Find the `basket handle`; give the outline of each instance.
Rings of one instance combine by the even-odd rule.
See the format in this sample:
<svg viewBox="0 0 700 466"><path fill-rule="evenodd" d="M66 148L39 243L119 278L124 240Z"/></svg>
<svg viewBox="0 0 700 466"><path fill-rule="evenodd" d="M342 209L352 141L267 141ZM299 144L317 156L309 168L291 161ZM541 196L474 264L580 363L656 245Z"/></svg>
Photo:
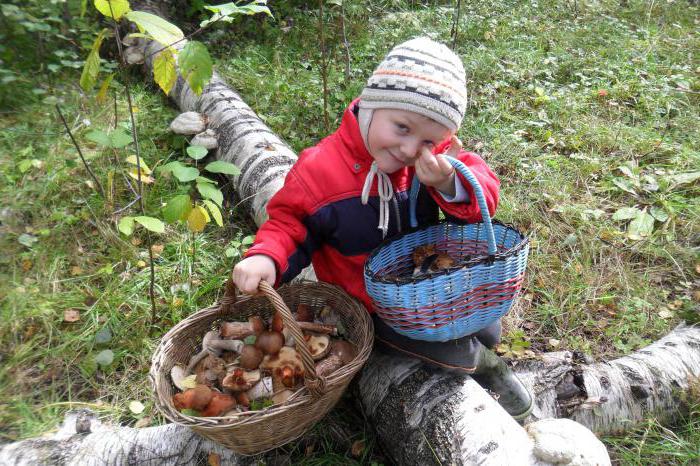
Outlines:
<svg viewBox="0 0 700 466"><path fill-rule="evenodd" d="M326 385L325 378L318 376L315 369L315 363L306 344L302 331L296 321L290 310L282 298L267 281L261 280L258 286L259 290L263 293L273 306L281 315L285 327L287 327L294 337L297 350L300 354L304 370L304 383L314 397L318 397L324 394L326 390ZM222 304L237 301L236 292L236 288L231 279L227 284L224 298L221 300Z"/></svg>
<svg viewBox="0 0 700 466"><path fill-rule="evenodd" d="M468 167L460 161L450 156L445 156L449 163L466 178L472 187L476 196L480 209L482 215L483 223L486 229L486 237L488 244L489 256L495 255L497 251L495 237L491 220L486 202L481 185ZM414 176L410 192L410 217L411 227L416 228L418 224L416 216L416 208L418 195L420 186L420 182L417 176Z"/></svg>

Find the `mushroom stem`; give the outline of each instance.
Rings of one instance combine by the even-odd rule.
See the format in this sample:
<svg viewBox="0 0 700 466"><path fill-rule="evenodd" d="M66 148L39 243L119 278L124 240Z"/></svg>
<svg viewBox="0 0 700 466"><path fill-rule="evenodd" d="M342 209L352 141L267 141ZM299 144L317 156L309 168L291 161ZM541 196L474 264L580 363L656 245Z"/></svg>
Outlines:
<svg viewBox="0 0 700 466"><path fill-rule="evenodd" d="M228 339L241 340L251 335L257 335L264 330L264 324L261 318L255 316L249 318L248 322L223 322L221 326L221 337Z"/></svg>
<svg viewBox="0 0 700 466"><path fill-rule="evenodd" d="M313 322L297 322L297 323L302 331L306 331L337 336L338 332L336 325L330 325L320 324Z"/></svg>
<svg viewBox="0 0 700 466"><path fill-rule="evenodd" d="M316 373L319 377L323 377L327 376L331 374L344 365L341 359L338 355L331 355L326 358L316 363L315 368Z"/></svg>

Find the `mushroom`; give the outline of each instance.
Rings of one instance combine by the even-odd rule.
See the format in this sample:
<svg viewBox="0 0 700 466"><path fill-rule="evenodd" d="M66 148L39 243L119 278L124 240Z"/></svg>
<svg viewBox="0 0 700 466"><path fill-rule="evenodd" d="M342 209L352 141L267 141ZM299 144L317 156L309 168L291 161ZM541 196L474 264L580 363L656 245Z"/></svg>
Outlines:
<svg viewBox="0 0 700 466"><path fill-rule="evenodd" d="M178 365L174 365L171 370L171 377L174 384L180 391L184 391L188 388L184 384L184 380L188 377L184 367Z"/></svg>
<svg viewBox="0 0 700 466"><path fill-rule="evenodd" d="M217 392L215 392L212 398L204 410L200 412L200 415L204 417L216 417L220 416L224 413L229 411L236 406L236 400L231 395Z"/></svg>
<svg viewBox="0 0 700 466"><path fill-rule="evenodd" d="M284 342L284 346L293 347L295 347L295 339L293 335L289 329L285 327L282 331L282 334L285 340Z"/></svg>
<svg viewBox="0 0 700 466"><path fill-rule="evenodd" d="M281 381L287 387L291 388L295 386L303 380L304 372L303 364L300 357L294 348L284 346L279 351L277 355L266 355L260 366L260 370L268 370L272 373L273 381Z"/></svg>
<svg viewBox="0 0 700 466"><path fill-rule="evenodd" d="M331 374L341 367L347 364L353 360L356 354L356 349L352 344L344 340L334 340L333 339L328 357L315 364L315 369L318 376L327 376Z"/></svg>
<svg viewBox="0 0 700 466"><path fill-rule="evenodd" d="M234 340L221 340L219 332L215 330L211 330L204 335L202 343L202 351L192 357L186 369L186 373L189 374L193 371L196 365L210 354L217 356L217 357L221 355L223 351L231 351L240 352L244 344L242 341Z"/></svg>
<svg viewBox="0 0 700 466"><path fill-rule="evenodd" d="M283 319L281 313L278 311L276 311L273 316L272 320L271 321L270 330L274 332L282 332L284 325Z"/></svg>
<svg viewBox="0 0 700 466"><path fill-rule="evenodd" d="M322 323L328 325L335 325L340 321L338 314L334 311L332 307L326 304L319 313L319 318Z"/></svg>
<svg viewBox="0 0 700 466"><path fill-rule="evenodd" d="M236 367L226 375L221 383L222 387L235 392L247 391L260 381L261 375L259 370L251 371L246 371L240 367Z"/></svg>
<svg viewBox="0 0 700 466"><path fill-rule="evenodd" d="M301 330L306 331L323 334L327 334L335 336L339 335L338 334L338 328L334 325L319 324L312 322L297 322Z"/></svg>
<svg viewBox="0 0 700 466"><path fill-rule="evenodd" d="M203 359L195 366L194 371L196 374L196 382L199 384L204 384L211 387L214 383L218 381L220 382L226 374L225 360L210 354Z"/></svg>
<svg viewBox="0 0 700 466"><path fill-rule="evenodd" d="M263 377L259 382L250 389L244 393L244 394L248 401L248 406L250 401L262 398L270 398L274 394L273 385L273 381L272 377Z"/></svg>
<svg viewBox="0 0 700 466"><path fill-rule="evenodd" d="M271 398L274 405L275 404L281 404L287 401L295 392L295 391L287 388L280 380L273 378L272 385L273 394Z"/></svg>
<svg viewBox="0 0 700 466"><path fill-rule="evenodd" d="M172 398L173 403L176 409L180 410L185 409L192 409L197 411L201 411L208 405L212 398L214 393L208 386L199 384L194 388L186 390L185 392L175 394Z"/></svg>
<svg viewBox="0 0 700 466"><path fill-rule="evenodd" d="M211 129L207 129L207 130L194 136L190 142L191 146L192 145L202 146L209 150L214 149L218 147L218 141L216 137L216 133Z"/></svg>
<svg viewBox="0 0 700 466"><path fill-rule="evenodd" d="M127 47L124 51L124 60L129 64L140 64L144 62L145 58L144 52L141 48L137 47Z"/></svg>
<svg viewBox="0 0 700 466"><path fill-rule="evenodd" d="M420 267L423 263L428 257L436 254L435 245L429 244L416 247L413 251L412 255L412 259L415 266Z"/></svg>
<svg viewBox="0 0 700 466"><path fill-rule="evenodd" d="M248 319L248 322L223 322L221 326L221 336L226 339L242 340L251 335L258 335L265 330L265 325L261 318L257 316L253 316Z"/></svg>
<svg viewBox="0 0 700 466"><path fill-rule="evenodd" d="M265 331L259 334L255 343L255 347L261 350L268 355L277 354L284 345L285 340L283 335L279 332L269 331Z"/></svg>
<svg viewBox="0 0 700 466"><path fill-rule="evenodd" d="M254 370L258 368L262 360L263 360L264 354L262 350L253 345L244 345L241 351L239 363L241 367L247 370Z"/></svg>
<svg viewBox="0 0 700 466"><path fill-rule="evenodd" d="M302 322L314 322L314 313L307 304L302 303L298 305L296 315L295 317L297 321Z"/></svg>
<svg viewBox="0 0 700 466"><path fill-rule="evenodd" d="M206 128L207 119L205 115L192 111L179 114L170 124L170 129L177 134L192 135L203 132Z"/></svg>
<svg viewBox="0 0 700 466"><path fill-rule="evenodd" d="M330 349L330 338L326 335L311 335L309 339L306 343L310 351L312 357L315 361L321 359L327 355Z"/></svg>

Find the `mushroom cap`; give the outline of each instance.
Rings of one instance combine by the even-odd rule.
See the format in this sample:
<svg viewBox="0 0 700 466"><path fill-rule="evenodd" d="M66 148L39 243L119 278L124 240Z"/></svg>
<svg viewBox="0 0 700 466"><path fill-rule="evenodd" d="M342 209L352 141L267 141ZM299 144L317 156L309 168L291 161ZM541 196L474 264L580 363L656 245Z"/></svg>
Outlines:
<svg viewBox="0 0 700 466"><path fill-rule="evenodd" d="M236 406L236 400L231 395L217 392L215 392L212 398L204 410L199 414L204 417L216 417L220 416L224 413L229 411Z"/></svg>
<svg viewBox="0 0 700 466"><path fill-rule="evenodd" d="M331 341L327 335L311 335L307 342L306 342L311 354L312 358L316 361L321 359L327 355L330 349L330 345Z"/></svg>
<svg viewBox="0 0 700 466"><path fill-rule="evenodd" d="M345 340L333 339L330 350L330 355L337 355L340 359L344 365L349 363L355 358L356 354L356 350L355 346L351 343Z"/></svg>
<svg viewBox="0 0 700 466"><path fill-rule="evenodd" d="M297 308L296 316L296 320L302 322L314 322L314 313L307 304L300 303Z"/></svg>
<svg viewBox="0 0 700 466"><path fill-rule="evenodd" d="M260 366L260 370L269 370L272 374L273 380L280 380L288 387L292 387L303 381L304 371L304 367L301 358L296 350L286 346L281 348L278 354L265 356Z"/></svg>
<svg viewBox="0 0 700 466"><path fill-rule="evenodd" d="M276 332L282 332L283 328L284 328L284 324L281 313L278 311L276 311L273 316L270 327L271 331Z"/></svg>
<svg viewBox="0 0 700 466"><path fill-rule="evenodd" d="M241 367L247 370L254 370L258 368L264 357L264 354L262 350L253 345L244 345L241 351L239 363Z"/></svg>
<svg viewBox="0 0 700 466"><path fill-rule="evenodd" d="M436 254L435 245L431 244L427 244L429 245L424 245L416 247L412 254L412 258L415 266L421 266L426 258L429 256Z"/></svg>
<svg viewBox="0 0 700 466"><path fill-rule="evenodd" d="M222 387L235 392L242 391L247 391L260 381L261 375L260 370L250 371L246 371L240 367L236 367L228 373L221 383Z"/></svg>
<svg viewBox="0 0 700 466"><path fill-rule="evenodd" d="M264 331L259 334L254 345L268 355L277 354L284 345L285 340L283 335L279 332L269 331Z"/></svg>

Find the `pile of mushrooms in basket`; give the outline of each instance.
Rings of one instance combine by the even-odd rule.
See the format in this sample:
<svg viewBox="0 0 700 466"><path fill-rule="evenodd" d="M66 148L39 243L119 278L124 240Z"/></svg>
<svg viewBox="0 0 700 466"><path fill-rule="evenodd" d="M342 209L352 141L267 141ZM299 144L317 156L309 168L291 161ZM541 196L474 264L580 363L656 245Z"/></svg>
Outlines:
<svg viewBox="0 0 700 466"><path fill-rule="evenodd" d="M276 312L269 323L259 316L251 316L247 322L222 322L203 336L201 351L192 356L187 367L177 365L172 368L171 375L174 385L182 391L172 396L173 404L179 411L190 415L208 417L230 416L245 411L262 409L269 406L282 404L304 385L304 367L293 336L285 329L280 313ZM316 373L320 376L328 376L354 358L356 350L355 346L337 335L340 322L330 307L324 307L315 322L313 312L304 304L300 304L294 316L302 331L308 348L315 362Z"/></svg>

